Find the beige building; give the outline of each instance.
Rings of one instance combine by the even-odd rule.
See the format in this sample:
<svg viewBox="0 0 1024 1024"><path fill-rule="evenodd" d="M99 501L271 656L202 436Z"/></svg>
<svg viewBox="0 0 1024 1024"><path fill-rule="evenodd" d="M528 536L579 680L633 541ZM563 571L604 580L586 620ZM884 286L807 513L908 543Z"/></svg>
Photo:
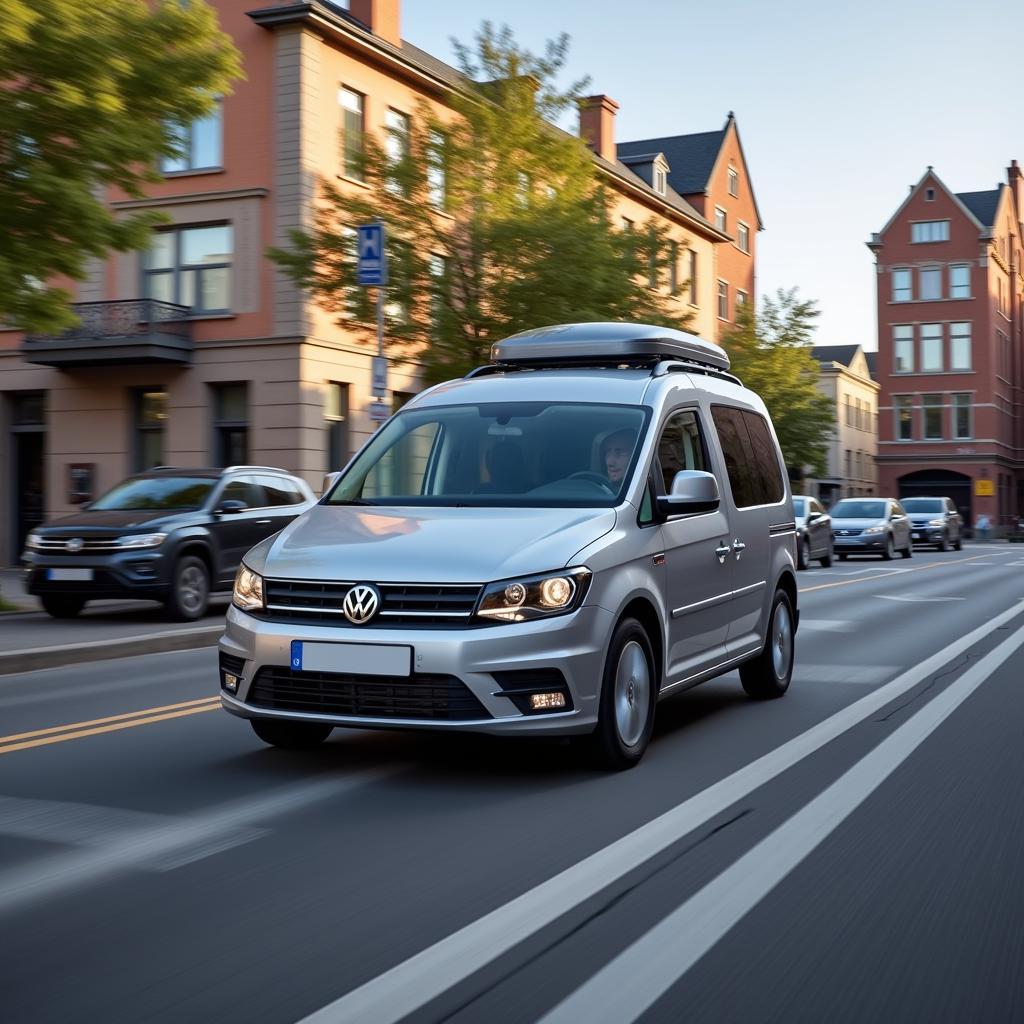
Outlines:
<svg viewBox="0 0 1024 1024"><path fill-rule="evenodd" d="M211 116L187 129L183 158L162 165L163 177L142 201L111 191L107 198L115 211L158 210L168 218L146 253L119 254L93 264L74 298L82 326L62 337L32 338L0 327L0 461L4 496L0 501L0 565L16 561L24 534L40 520L66 513L132 472L155 465L267 464L297 472L317 489L325 471L339 467L376 427L370 417L372 348L365 325L338 324L264 257L269 245L288 246L290 228L309 227L319 181L325 177L345 189L362 190L345 149L363 135L407 127L422 101L443 118L453 116L445 99L464 84L456 70L400 38L400 0L351 0L348 11L325 3L267 5L258 10L226 0L211 0L242 53L247 77ZM656 216L678 244L677 282L690 282L678 301L694 313L693 330L714 340L734 313L720 298L719 249L740 246L724 221L717 228L671 185L689 151L682 145L674 167L662 151L619 158L614 135L616 103L599 95L582 104L580 122L599 170L613 188L622 229ZM754 202L732 117L718 144L724 154L701 172L728 178L728 205ZM390 368L390 398L396 405L418 388L415 365ZM741 244L753 267L752 235L761 220L743 213L750 225ZM714 150L716 133L702 133L702 159Z"/></svg>
<svg viewBox="0 0 1024 1024"><path fill-rule="evenodd" d="M842 497L878 494L876 461L878 430L878 400L879 386L873 378L869 360L873 353L865 353L859 345L815 346L813 354L820 364L819 390L834 402L836 413L836 431L829 447L826 477L808 483L811 492L829 506Z"/></svg>

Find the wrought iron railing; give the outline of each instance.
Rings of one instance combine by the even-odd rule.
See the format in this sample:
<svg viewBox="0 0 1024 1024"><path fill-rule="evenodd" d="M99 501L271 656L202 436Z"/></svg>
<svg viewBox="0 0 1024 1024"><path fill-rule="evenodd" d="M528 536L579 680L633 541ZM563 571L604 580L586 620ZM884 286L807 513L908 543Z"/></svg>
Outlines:
<svg viewBox="0 0 1024 1024"><path fill-rule="evenodd" d="M168 335L189 339L191 335L189 307L152 299L136 299L98 302L74 303L72 309L81 322L59 335L27 335L26 341L54 341L99 340L107 338L141 337L156 334Z"/></svg>

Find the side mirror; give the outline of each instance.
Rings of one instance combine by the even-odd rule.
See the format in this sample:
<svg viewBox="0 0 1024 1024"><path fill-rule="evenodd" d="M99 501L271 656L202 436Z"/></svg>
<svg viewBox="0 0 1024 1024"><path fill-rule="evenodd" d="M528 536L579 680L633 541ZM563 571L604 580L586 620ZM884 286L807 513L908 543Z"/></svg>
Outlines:
<svg viewBox="0 0 1024 1024"><path fill-rule="evenodd" d="M321 496L327 493L334 485L337 480L340 476L340 471L324 474L321 492L320 491Z"/></svg>
<svg viewBox="0 0 1024 1024"><path fill-rule="evenodd" d="M658 514L663 520L671 517L706 513L716 511L720 504L720 495L717 481L714 475L706 472L691 470L685 470L676 474L673 480L671 494L656 497L656 506Z"/></svg>
<svg viewBox="0 0 1024 1024"><path fill-rule="evenodd" d="M807 516L807 524L813 523L823 518L823 514L819 512L815 511L810 511Z"/></svg>
<svg viewBox="0 0 1024 1024"><path fill-rule="evenodd" d="M227 515L240 513L248 508L247 504L244 501L228 499L221 502L220 506L215 510L219 514L223 514Z"/></svg>

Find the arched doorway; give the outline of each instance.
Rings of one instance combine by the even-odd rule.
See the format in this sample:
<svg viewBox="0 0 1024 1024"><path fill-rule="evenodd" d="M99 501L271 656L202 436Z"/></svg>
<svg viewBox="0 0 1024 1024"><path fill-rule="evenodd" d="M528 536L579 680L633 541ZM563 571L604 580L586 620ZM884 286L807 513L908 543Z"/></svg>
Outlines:
<svg viewBox="0 0 1024 1024"><path fill-rule="evenodd" d="M969 476L954 471L942 469L930 469L907 474L898 479L899 499L922 496L947 497L952 499L961 515L965 526L969 529L973 527L972 506L972 482Z"/></svg>

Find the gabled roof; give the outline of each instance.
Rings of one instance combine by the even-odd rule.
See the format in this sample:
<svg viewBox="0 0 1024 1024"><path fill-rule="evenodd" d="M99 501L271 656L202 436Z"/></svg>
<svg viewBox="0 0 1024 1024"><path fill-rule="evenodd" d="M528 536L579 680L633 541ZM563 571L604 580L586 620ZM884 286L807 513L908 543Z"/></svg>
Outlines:
<svg viewBox="0 0 1024 1024"><path fill-rule="evenodd" d="M837 362L848 368L860 346L855 344L815 346L811 349L812 356L821 363Z"/></svg>
<svg viewBox="0 0 1024 1024"><path fill-rule="evenodd" d="M870 373L873 380L877 380L877 358L878 354L877 349L873 351L865 351L864 356Z"/></svg>
<svg viewBox="0 0 1024 1024"><path fill-rule="evenodd" d="M938 176L934 171L933 167L929 165L922 177L907 195L882 229L872 236L872 240L867 243L868 247L877 252L882 244L882 238L898 220L904 210L920 191L929 179L946 193L959 206L966 216L976 224L978 228L982 229L987 226L963 200L962 195L972 195L976 193L957 194L952 192Z"/></svg>
<svg viewBox="0 0 1024 1024"><path fill-rule="evenodd" d="M620 161L632 157L659 152L663 153L670 167L669 182L678 194L685 195L704 192L725 137L726 128L716 131L620 143L615 147Z"/></svg>
<svg viewBox="0 0 1024 1024"><path fill-rule="evenodd" d="M957 193L956 197L965 205L983 226L990 227L994 224L996 214L1003 186L1001 185L997 188L992 190L984 191Z"/></svg>

